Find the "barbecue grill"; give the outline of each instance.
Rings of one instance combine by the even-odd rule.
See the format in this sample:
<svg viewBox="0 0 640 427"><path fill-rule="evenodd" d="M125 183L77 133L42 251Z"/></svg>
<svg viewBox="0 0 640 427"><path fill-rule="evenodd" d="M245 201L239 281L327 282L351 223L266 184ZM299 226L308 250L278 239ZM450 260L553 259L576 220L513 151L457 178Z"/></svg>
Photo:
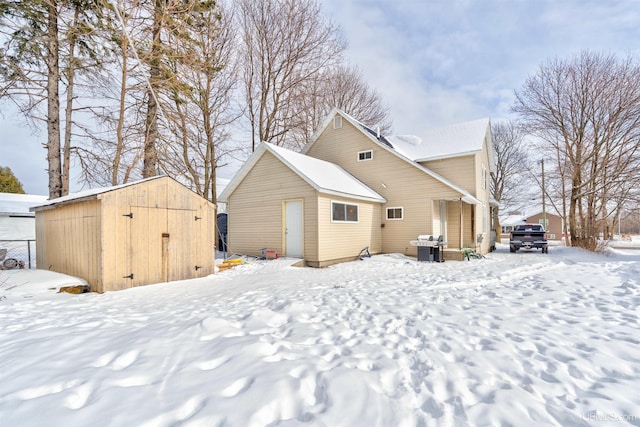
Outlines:
<svg viewBox="0 0 640 427"><path fill-rule="evenodd" d="M416 240L410 241L410 244L417 247L418 253L417 261L436 262L444 262L443 254L441 254L441 249L448 244L443 241L443 236L441 235L436 238L431 235L419 235Z"/></svg>

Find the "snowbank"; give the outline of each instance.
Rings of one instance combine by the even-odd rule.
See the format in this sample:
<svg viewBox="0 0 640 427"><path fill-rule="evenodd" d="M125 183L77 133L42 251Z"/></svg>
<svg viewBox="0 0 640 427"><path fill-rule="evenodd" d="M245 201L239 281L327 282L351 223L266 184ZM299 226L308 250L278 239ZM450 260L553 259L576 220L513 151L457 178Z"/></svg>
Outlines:
<svg viewBox="0 0 640 427"><path fill-rule="evenodd" d="M598 421L623 420L640 426L640 339L637 334L640 317L640 252L617 250L601 256L572 248L552 247L548 256L535 252L508 253L508 247L503 246L483 260L426 264L400 255L385 255L323 269L296 268L287 260L253 262L207 278L156 285L103 294L64 295L20 286L7 290L0 304L0 412L3 425L218 426L317 425L336 426L494 425L588 425ZM23 282L31 272L13 272L3 287ZM43 282L39 288L58 287Z"/></svg>

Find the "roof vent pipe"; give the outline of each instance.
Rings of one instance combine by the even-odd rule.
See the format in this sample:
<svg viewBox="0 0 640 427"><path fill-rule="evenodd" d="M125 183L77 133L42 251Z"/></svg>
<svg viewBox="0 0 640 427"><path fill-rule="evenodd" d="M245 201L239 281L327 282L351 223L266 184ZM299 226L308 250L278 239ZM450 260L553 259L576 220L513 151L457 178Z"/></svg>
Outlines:
<svg viewBox="0 0 640 427"><path fill-rule="evenodd" d="M380 127L378 125L377 130L377 138L380 139L381 135L380 131Z"/></svg>

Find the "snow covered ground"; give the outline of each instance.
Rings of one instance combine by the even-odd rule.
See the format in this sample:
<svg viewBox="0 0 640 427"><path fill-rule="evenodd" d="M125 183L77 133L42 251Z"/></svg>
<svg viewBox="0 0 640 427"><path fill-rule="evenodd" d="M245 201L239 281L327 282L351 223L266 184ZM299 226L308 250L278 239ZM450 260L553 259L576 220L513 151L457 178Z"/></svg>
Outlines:
<svg viewBox="0 0 640 427"><path fill-rule="evenodd" d="M552 247L548 255L532 252L510 253L504 244L484 260L429 264L399 255L385 255L323 269L295 268L288 259L250 263L208 278L157 285L104 294L62 295L50 289L72 284L74 279L41 271L0 271L0 425L5 426L294 426L409 426L640 425L640 250L614 250L598 256L574 248Z"/></svg>

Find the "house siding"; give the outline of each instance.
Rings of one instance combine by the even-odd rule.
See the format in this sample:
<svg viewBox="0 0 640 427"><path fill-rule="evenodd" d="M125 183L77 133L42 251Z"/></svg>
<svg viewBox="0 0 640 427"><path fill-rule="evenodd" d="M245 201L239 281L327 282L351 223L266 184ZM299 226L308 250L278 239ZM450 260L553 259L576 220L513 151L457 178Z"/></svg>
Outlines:
<svg viewBox="0 0 640 427"><path fill-rule="evenodd" d="M303 257L312 260L318 260L317 191L270 153L266 151L256 163L251 171L231 194L228 201L229 225L228 243L230 252L240 253L255 256L261 256L261 248L275 249L279 254L283 254L283 220L284 202L288 200L302 200L304 228L303 245Z"/></svg>
<svg viewBox="0 0 640 427"><path fill-rule="evenodd" d="M376 144L345 119L341 129L333 129L330 125L309 149L307 155L337 164L384 197L388 202L382 206L380 214L380 223L385 225L382 231L382 252L393 253L402 253L413 256L417 255L417 247L410 246L409 242L421 234L434 234L432 199L449 199L459 197L457 192ZM386 221L386 207L404 207L404 219L399 221ZM373 156L371 160L358 162L357 152L373 149Z"/></svg>
<svg viewBox="0 0 640 427"><path fill-rule="evenodd" d="M463 156L444 159L440 159L421 163L420 164L431 170L449 181L457 185L472 194L476 194L477 187L476 186L477 169L476 160L474 155Z"/></svg>
<svg viewBox="0 0 640 427"><path fill-rule="evenodd" d="M381 203L358 201L344 198L321 195L318 199L318 227L320 248L319 253L319 260L326 261L350 258L355 259L363 248L368 247L371 253L379 253L381 249L381 229L380 225ZM332 222L332 202L346 203L358 205L358 223Z"/></svg>

